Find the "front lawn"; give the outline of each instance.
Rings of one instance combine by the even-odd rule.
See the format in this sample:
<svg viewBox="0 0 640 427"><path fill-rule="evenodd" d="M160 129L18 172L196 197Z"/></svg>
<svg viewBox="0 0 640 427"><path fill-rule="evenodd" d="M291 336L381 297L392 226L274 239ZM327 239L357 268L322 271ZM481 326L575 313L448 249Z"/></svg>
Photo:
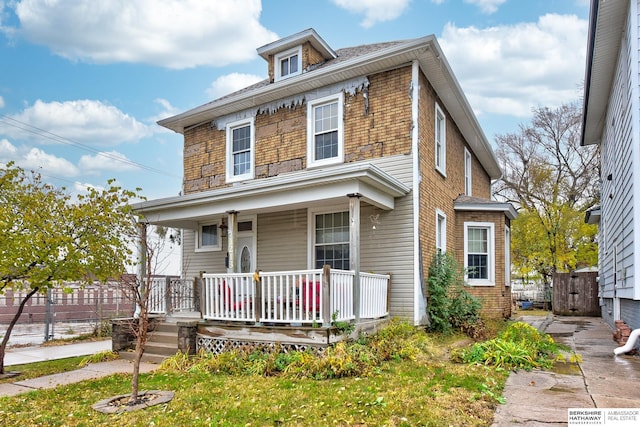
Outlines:
<svg viewBox="0 0 640 427"><path fill-rule="evenodd" d="M239 426L289 425L302 426L333 425L383 426L447 425L466 426L490 426L507 375L505 371L481 365L468 365L451 362L448 356L452 340L442 341L423 331L416 331L414 336L401 339L417 340L410 345L398 344L396 337L386 336L382 342L367 342L365 346L381 354L387 350L388 359L368 369L346 353L345 365L333 365L334 371L327 371L326 366L310 361L318 371L313 378L304 375L299 363L274 372L282 358L255 358L263 369L257 369L255 364L233 363L238 372L228 375L228 369L206 358L198 364L187 363L179 357L154 373L141 375L140 390L173 390L176 395L171 402L139 411L108 415L93 410L91 406L99 400L130 392L131 375L117 375L48 390L35 391L12 397L0 398L0 425L29 426ZM371 356L361 346L354 355L370 360ZM331 372L345 372L343 377L330 378ZM362 375L352 376L359 368L363 368ZM330 363L340 363L337 358Z"/></svg>

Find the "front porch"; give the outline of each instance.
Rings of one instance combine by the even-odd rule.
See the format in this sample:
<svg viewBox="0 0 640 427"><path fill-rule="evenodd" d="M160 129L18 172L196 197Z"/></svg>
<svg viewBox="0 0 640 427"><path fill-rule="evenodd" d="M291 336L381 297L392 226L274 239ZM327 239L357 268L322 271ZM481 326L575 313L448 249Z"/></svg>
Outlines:
<svg viewBox="0 0 640 427"><path fill-rule="evenodd" d="M326 266L322 269L273 272L205 274L193 279L154 278L149 289L150 314L164 316L165 322L177 323L178 335L176 340L179 350L191 353L203 349L217 353L230 349L261 347L279 345L286 351L312 348L321 349L348 336L345 330L350 329L356 333L375 330L379 324L387 318L390 287L390 275L363 273L356 275L354 271L332 269ZM199 313L199 320L189 316L194 312Z"/></svg>

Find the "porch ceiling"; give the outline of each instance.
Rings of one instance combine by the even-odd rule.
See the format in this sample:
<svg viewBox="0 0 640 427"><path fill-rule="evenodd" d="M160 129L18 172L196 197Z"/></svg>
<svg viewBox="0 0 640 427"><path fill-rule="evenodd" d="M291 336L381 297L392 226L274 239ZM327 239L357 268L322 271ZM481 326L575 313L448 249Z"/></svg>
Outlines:
<svg viewBox="0 0 640 427"><path fill-rule="evenodd" d="M152 200L132 205L136 212L144 216L148 223L180 228L195 229L201 220L230 211L235 211L245 214L252 214L289 209L304 208L316 205L347 204L347 195L356 193L361 195L361 200L384 210L392 210L394 206L394 198L409 194L410 188L372 164L364 163L352 163L329 168L299 171L278 176L237 183L228 187L181 196Z"/></svg>

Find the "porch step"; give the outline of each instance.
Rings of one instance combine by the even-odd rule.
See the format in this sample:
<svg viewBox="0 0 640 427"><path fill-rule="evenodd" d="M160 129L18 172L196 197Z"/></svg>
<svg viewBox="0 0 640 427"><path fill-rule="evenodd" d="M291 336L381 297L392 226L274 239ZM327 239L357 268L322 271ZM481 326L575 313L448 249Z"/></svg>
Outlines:
<svg viewBox="0 0 640 427"><path fill-rule="evenodd" d="M148 340L142 357L142 361L153 363L162 363L165 359L174 355L178 352L178 326L174 323L168 323L161 321L155 324L154 330L149 332ZM127 360L133 360L135 357L135 351L124 351L120 353L120 357Z"/></svg>

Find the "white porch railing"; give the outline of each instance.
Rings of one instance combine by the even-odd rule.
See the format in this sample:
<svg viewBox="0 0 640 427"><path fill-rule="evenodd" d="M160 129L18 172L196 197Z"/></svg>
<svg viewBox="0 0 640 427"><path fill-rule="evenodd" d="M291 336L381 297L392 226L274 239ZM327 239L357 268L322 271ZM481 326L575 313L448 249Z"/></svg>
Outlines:
<svg viewBox="0 0 640 427"><path fill-rule="evenodd" d="M327 269L325 273L319 270L309 270L274 272L260 272L258 278L251 274L204 274L202 278L202 313L203 319L246 322L329 325L333 320L347 321L355 319L353 293L355 272L350 271ZM390 276L365 273L360 273L361 285L360 318L377 318L388 315L387 293Z"/></svg>
<svg viewBox="0 0 640 427"><path fill-rule="evenodd" d="M155 277L151 279L151 286L149 286L149 297L148 304L150 314L167 314L179 312L187 312L197 310L195 306L194 283L193 279L182 279L176 276L168 276L166 277Z"/></svg>

